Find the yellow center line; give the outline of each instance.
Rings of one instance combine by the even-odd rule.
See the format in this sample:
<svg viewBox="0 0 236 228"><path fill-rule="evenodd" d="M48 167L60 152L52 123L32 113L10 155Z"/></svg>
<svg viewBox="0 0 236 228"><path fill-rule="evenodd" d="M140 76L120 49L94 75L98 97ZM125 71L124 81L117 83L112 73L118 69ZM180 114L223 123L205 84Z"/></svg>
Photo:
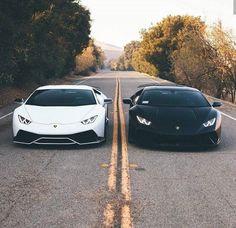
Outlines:
<svg viewBox="0 0 236 228"><path fill-rule="evenodd" d="M116 79L116 87L114 103L114 111L113 116L114 120L113 135L112 151L110 164L109 168L108 183L108 190L111 192L116 192L117 178L117 172L118 144L118 113L120 118L121 142L121 159L122 157L121 166L121 192L123 200L120 210L121 214L121 224L120 224L122 228L133 228L131 213L130 205L131 201L130 180L129 172L128 151L125 126L124 112L123 112L121 92L120 79ZM105 228L110 228L114 227L115 223L115 207L114 203L110 202L106 204L104 212L104 220L103 224ZM118 100L118 105L116 104Z"/></svg>
<svg viewBox="0 0 236 228"><path fill-rule="evenodd" d="M111 203L107 203L106 207L104 211L104 220L103 224L105 228L113 228L114 226L114 222L115 214L114 207Z"/></svg>
<svg viewBox="0 0 236 228"><path fill-rule="evenodd" d="M118 109L117 105L118 93L118 81L116 78L116 87L114 101L113 121L114 124L113 129L113 134L112 151L110 164L109 168L108 183L108 189L111 193L116 191L116 185L117 167L117 163L118 143ZM104 211L104 224L103 222L104 227L109 228L114 227L114 218L115 216L114 207L111 203L107 203L107 204Z"/></svg>
<svg viewBox="0 0 236 228"><path fill-rule="evenodd" d="M116 182L117 164L117 160L118 142L118 109L117 105L118 93L118 81L116 78L116 88L114 102L114 107L113 120L114 124L113 131L113 135L112 152L110 166L109 170L108 183L108 189L110 192L114 192L116 189Z"/></svg>
<svg viewBox="0 0 236 228"><path fill-rule="evenodd" d="M126 135L124 114L122 105L121 86L119 86L119 103L118 101L119 107L120 120L121 128L121 133L122 153L122 159L121 188L121 192L124 198L124 204L121 209L121 227L124 228L129 228L133 227L131 215L130 205L131 201L130 180L129 171L128 150ZM120 82L120 78L119 81L119 85L121 85Z"/></svg>

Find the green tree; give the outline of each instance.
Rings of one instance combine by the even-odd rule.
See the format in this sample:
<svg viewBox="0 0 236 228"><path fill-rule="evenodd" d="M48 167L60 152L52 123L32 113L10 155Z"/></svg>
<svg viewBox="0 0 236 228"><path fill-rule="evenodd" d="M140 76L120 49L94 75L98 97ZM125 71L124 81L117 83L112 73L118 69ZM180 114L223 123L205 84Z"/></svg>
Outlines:
<svg viewBox="0 0 236 228"><path fill-rule="evenodd" d="M81 54L76 56L76 69L75 67L76 73L84 75L90 75L91 72L96 72L98 68L103 68L105 59L104 54L101 48L95 45L93 40L90 40L89 45L87 48L85 48Z"/></svg>
<svg viewBox="0 0 236 228"><path fill-rule="evenodd" d="M124 50L120 57L116 60L114 60L110 61L110 68L113 70L127 71L131 71L135 69L134 68L132 64L134 53L139 48L140 44L140 42L138 41L131 41L131 42L125 45Z"/></svg>
<svg viewBox="0 0 236 228"><path fill-rule="evenodd" d="M0 3L0 52L1 56L0 67L1 71L0 76L0 84L7 84L12 83L19 84L23 84L27 81L34 81L43 82L50 78L57 77L61 77L68 72L74 67L74 59L77 54L81 53L84 48L88 45L90 30L90 15L89 11L82 7L78 1L68 0L24 0L20 1L14 0L2 0Z"/></svg>
<svg viewBox="0 0 236 228"><path fill-rule="evenodd" d="M224 96L230 95L231 99L231 100L234 104L236 97L236 44L234 40L233 35L229 32L223 29L221 22L217 22L219 23L215 24L210 33L210 41L212 46L216 51L216 58L214 58L214 61L217 66L219 76L220 74L221 76L221 84L225 90L225 94Z"/></svg>
<svg viewBox="0 0 236 228"><path fill-rule="evenodd" d="M184 40L179 44L177 49L172 53L172 58L171 58L173 70L177 83L184 84L197 88L201 90L208 90L210 89L208 81L214 77L217 70L217 67L214 62L215 52L214 48L210 44L206 36L205 32L197 30L198 31L192 31L187 36L186 32L185 35Z"/></svg>
<svg viewBox="0 0 236 228"><path fill-rule="evenodd" d="M132 59L132 66L134 69L136 71L149 74L150 75L159 75L158 70L154 65L145 60L145 57L143 52L141 48L134 51Z"/></svg>
<svg viewBox="0 0 236 228"><path fill-rule="evenodd" d="M135 69L133 67L132 65L132 61L134 52L139 48L140 44L140 42L138 41L131 41L131 42L126 45L125 44L124 51L124 66L125 70L131 71Z"/></svg>
<svg viewBox="0 0 236 228"><path fill-rule="evenodd" d="M177 49L179 44L185 35L185 32L190 33L188 32L199 30L206 25L201 21L199 17L187 16L169 16L164 19L159 23L147 30L142 33L142 40L140 46L140 50L145 61L153 65L157 70L158 75L154 75L162 78L175 80L171 74L172 68L171 56L173 52ZM182 37L179 37L181 33Z"/></svg>

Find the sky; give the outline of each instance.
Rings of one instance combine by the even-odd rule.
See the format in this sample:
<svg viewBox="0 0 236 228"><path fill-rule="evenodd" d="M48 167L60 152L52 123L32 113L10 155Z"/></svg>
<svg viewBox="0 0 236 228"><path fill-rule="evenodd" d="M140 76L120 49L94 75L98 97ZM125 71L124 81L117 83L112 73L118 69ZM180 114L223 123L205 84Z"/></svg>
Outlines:
<svg viewBox="0 0 236 228"><path fill-rule="evenodd" d="M122 47L132 40L140 40L140 30L148 28L160 21L168 15L184 15L186 14L195 16L199 16L210 25L219 20L221 20L224 27L231 30L236 34L236 15L233 14L234 0L80 0L81 4L90 10L92 21L91 36L99 41Z"/></svg>

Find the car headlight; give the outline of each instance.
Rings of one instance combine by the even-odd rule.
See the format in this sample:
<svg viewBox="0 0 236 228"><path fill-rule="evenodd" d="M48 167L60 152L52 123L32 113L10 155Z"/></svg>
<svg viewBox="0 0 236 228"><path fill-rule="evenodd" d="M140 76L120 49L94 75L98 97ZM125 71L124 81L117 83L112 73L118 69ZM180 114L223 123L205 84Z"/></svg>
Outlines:
<svg viewBox="0 0 236 228"><path fill-rule="evenodd" d="M216 118L213 118L213 119L206 121L208 122L203 123L203 126L206 127L206 128L214 125L216 121Z"/></svg>
<svg viewBox="0 0 236 228"><path fill-rule="evenodd" d="M20 115L18 115L18 120L19 118L20 123L27 125L31 124L33 122Z"/></svg>
<svg viewBox="0 0 236 228"><path fill-rule="evenodd" d="M90 118L86 119L82 121L80 122L85 125L89 124L94 123L98 116L97 114L96 116L94 116Z"/></svg>
<svg viewBox="0 0 236 228"><path fill-rule="evenodd" d="M138 121L140 121L138 122L144 125L148 125L147 126L151 125L151 121L149 121L146 119L142 117L138 116L136 116Z"/></svg>

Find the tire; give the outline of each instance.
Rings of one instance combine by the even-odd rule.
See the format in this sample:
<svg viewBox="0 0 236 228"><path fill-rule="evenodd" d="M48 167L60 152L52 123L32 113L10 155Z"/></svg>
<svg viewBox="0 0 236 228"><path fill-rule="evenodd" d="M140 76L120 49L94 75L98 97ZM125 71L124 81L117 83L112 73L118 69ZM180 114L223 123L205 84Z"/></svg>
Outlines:
<svg viewBox="0 0 236 228"><path fill-rule="evenodd" d="M107 104L106 111L106 117L108 120L108 106Z"/></svg>
<svg viewBox="0 0 236 228"><path fill-rule="evenodd" d="M135 134L135 130L131 123L129 121L128 132L128 142L132 144L134 144L136 140L135 137L136 139Z"/></svg>
<svg viewBox="0 0 236 228"><path fill-rule="evenodd" d="M102 143L106 143L107 139L107 130L109 121L108 120L108 106L107 106L105 114L104 129L104 141L103 139Z"/></svg>
<svg viewBox="0 0 236 228"><path fill-rule="evenodd" d="M106 143L107 139L107 131L108 123L105 117L104 130L104 141L102 142Z"/></svg>

